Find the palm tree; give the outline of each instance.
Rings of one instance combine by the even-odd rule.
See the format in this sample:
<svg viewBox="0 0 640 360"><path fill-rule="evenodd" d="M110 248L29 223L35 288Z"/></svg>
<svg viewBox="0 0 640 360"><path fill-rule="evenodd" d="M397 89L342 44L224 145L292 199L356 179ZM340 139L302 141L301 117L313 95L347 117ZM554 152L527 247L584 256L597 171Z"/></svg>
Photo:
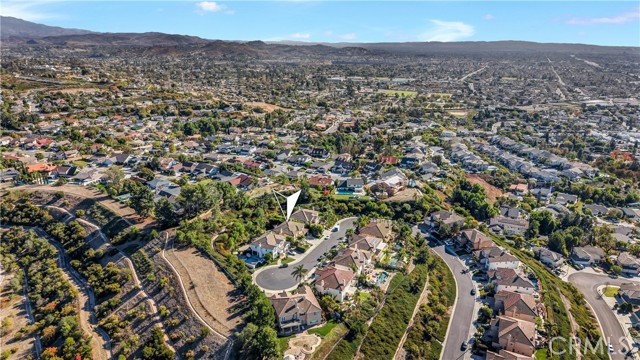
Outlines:
<svg viewBox="0 0 640 360"><path fill-rule="evenodd" d="M304 268L304 265L300 264L301 265L296 266L292 272L293 277L295 278L298 283L300 283L302 279L304 279L306 276L309 270Z"/></svg>

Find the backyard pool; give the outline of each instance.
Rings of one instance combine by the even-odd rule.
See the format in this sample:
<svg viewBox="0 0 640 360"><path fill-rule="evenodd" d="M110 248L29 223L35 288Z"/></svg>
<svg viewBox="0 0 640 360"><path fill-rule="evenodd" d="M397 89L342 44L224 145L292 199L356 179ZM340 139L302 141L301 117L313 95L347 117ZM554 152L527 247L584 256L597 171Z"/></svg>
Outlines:
<svg viewBox="0 0 640 360"><path fill-rule="evenodd" d="M378 285L385 282L389 275L385 270L377 275L376 281L376 285Z"/></svg>

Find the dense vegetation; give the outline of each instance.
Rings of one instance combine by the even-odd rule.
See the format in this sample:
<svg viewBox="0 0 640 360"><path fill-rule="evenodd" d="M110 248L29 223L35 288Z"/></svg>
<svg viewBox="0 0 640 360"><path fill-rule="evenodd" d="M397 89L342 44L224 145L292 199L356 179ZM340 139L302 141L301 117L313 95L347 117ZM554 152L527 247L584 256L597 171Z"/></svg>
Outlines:
<svg viewBox="0 0 640 360"><path fill-rule="evenodd" d="M434 255L429 258L428 264L429 270L429 282L428 286L429 292L426 303L422 304L414 322L414 326L409 333L403 348L407 351L408 359L420 359L437 360L440 358L440 354L449 323L451 310L450 309L454 304L456 296L456 285L453 275L447 265L440 257Z"/></svg>
<svg viewBox="0 0 640 360"><path fill-rule="evenodd" d="M26 276L27 290L36 322L20 331L26 333L37 332L41 339L44 349L42 353L42 359L47 360L87 358L91 358L91 347L88 335L83 332L79 325L79 317L77 307L77 290L64 278L62 270L57 266L57 250L44 239L40 238L32 231L26 232L15 226L2 235L3 240L0 246L3 266L10 271L16 271L18 267L23 269Z"/></svg>
<svg viewBox="0 0 640 360"><path fill-rule="evenodd" d="M417 302L427 280L427 275L429 268L426 263L421 263L416 265L412 272L389 294L384 305L380 311L375 317L364 338L360 350L366 359L388 359L393 357L402 337L406 330Z"/></svg>

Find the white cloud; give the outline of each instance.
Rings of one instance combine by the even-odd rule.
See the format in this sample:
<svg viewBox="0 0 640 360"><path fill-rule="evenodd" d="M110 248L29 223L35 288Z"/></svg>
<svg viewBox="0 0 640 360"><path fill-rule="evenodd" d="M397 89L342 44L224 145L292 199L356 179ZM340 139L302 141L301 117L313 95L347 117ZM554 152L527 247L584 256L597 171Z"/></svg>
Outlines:
<svg viewBox="0 0 640 360"><path fill-rule="evenodd" d="M29 21L36 21L46 19L57 18L59 15L43 12L40 6L49 3L56 2L51 0L23 1L17 1L3 0L0 9L0 15L5 16L9 16L18 18Z"/></svg>
<svg viewBox="0 0 640 360"><path fill-rule="evenodd" d="M575 17L567 20L566 23L572 25L583 25L606 24L621 24L638 21L640 18L640 6L630 11L616 15L607 17L589 17L579 18Z"/></svg>
<svg viewBox="0 0 640 360"><path fill-rule="evenodd" d="M294 33L288 36L291 38L294 39L308 39L312 36L308 33Z"/></svg>
<svg viewBox="0 0 640 360"><path fill-rule="evenodd" d="M494 19L494 16L491 14L485 14L483 17L483 19L489 21Z"/></svg>
<svg viewBox="0 0 640 360"><path fill-rule="evenodd" d="M339 34L335 35L336 38L346 40L353 40L357 38L357 35L354 33L347 33L345 34Z"/></svg>
<svg viewBox="0 0 640 360"><path fill-rule="evenodd" d="M207 12L218 12L222 11L226 9L226 6L219 4L215 2L205 1L197 3L196 2L196 6L202 11Z"/></svg>
<svg viewBox="0 0 640 360"><path fill-rule="evenodd" d="M448 42L455 41L475 35L475 30L473 26L462 22L456 21L451 22L432 19L434 20L430 20L432 27L428 30L418 36L421 41L433 41Z"/></svg>

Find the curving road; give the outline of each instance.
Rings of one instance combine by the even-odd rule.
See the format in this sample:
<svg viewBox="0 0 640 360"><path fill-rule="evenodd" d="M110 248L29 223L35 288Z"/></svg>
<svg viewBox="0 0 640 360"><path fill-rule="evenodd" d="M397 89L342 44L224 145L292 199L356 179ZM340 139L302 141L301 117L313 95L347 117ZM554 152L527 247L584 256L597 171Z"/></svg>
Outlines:
<svg viewBox="0 0 640 360"><path fill-rule="evenodd" d="M339 244L339 239L345 237L347 229L355 229L355 222L357 218L346 218L339 221L340 227L338 231L330 233L329 238L325 240L316 240L322 242L308 252L302 259L292 263L286 268L281 268L277 265L269 266L260 270L254 275L254 279L257 285L261 288L268 291L278 291L291 289L298 285L292 274L295 267L301 264L309 271L309 276L312 272L311 269L316 267L319 257L330 250L333 246Z"/></svg>
<svg viewBox="0 0 640 360"><path fill-rule="evenodd" d="M610 285L619 286L624 283L635 282L625 278L610 278L610 276L584 272L577 272L568 276L567 280L578 288L584 296L587 302L593 310L597 318L606 341L602 346L606 346L606 342L611 343L615 351L609 355L612 360L622 360L626 357L620 352L623 348L629 351L629 344L625 341L619 341L626 337L625 332L622 327L613 311L610 307L601 297L597 291L598 286Z"/></svg>
<svg viewBox="0 0 640 360"><path fill-rule="evenodd" d="M476 297L470 294L475 287L469 273L463 275L462 271L468 268L459 258L450 254L445 251L445 246L432 246L432 248L445 262L453 273L456 283L457 289L453 312L443 346L440 359L448 359L452 360L457 359L470 358L469 350L465 351L461 351L461 344L469 339L473 335L470 331L474 320Z"/></svg>

